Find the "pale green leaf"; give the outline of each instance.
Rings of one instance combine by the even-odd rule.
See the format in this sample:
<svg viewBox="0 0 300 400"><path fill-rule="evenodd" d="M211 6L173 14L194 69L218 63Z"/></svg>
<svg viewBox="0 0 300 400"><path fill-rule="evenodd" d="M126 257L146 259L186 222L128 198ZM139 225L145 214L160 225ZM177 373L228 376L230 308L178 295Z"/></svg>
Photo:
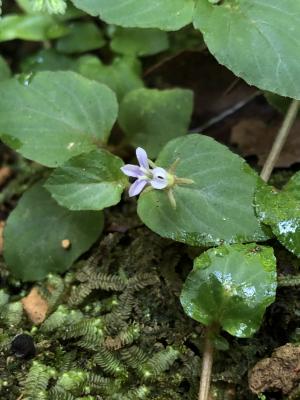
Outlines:
<svg viewBox="0 0 300 400"><path fill-rule="evenodd" d="M24 281L33 281L45 278L48 273L60 273L66 271L81 254L88 250L99 236L103 228L103 213L93 211L70 211L59 206L47 191L38 183L25 193L14 210L10 214L4 232L4 257L9 269L15 277ZM70 240L70 247L66 249L61 245L63 240Z"/></svg>
<svg viewBox="0 0 300 400"><path fill-rule="evenodd" d="M59 204L72 210L99 210L116 204L120 201L121 195L128 182L127 177L122 173L120 169L124 164L120 158L115 156L104 150L98 150L90 153L81 155L71 159L64 165L56 169L47 181L45 186Z"/></svg>
<svg viewBox="0 0 300 400"><path fill-rule="evenodd" d="M193 245L215 245L225 243L247 242L265 240L269 238L256 217L253 206L253 200L257 185L262 181L256 174L242 159L209 137L197 134L171 140L159 154L155 165L168 169L175 161L179 160L175 173L177 177L189 179L195 183L176 185L172 189L176 204L176 210L171 206L166 190L154 190L143 192L138 201L138 213L143 222L151 229L162 236Z"/></svg>
<svg viewBox="0 0 300 400"><path fill-rule="evenodd" d="M186 313L192 318L206 325L218 324L224 330L237 337L251 337L259 328L266 308L275 301L277 281L276 276L276 260L271 247L260 246L256 244L240 245L227 245L208 250L195 259L193 269L188 276L181 294L181 303Z"/></svg>
<svg viewBox="0 0 300 400"><path fill-rule="evenodd" d="M151 158L156 157L161 149L169 140L186 134L188 130L193 109L193 91L181 89L161 90L143 88L131 92L127 94L120 105L119 120L120 125L130 142L136 147L140 146L145 149Z"/></svg>
<svg viewBox="0 0 300 400"><path fill-rule="evenodd" d="M17 79L11 79L0 83L0 131L2 140L18 151L25 157L51 167L60 165L72 157L82 153L92 151L97 143L105 143L109 137L110 131L116 119L118 106L114 93L106 86L94 81L89 80L73 72L39 72L20 83Z"/></svg>
<svg viewBox="0 0 300 400"><path fill-rule="evenodd" d="M58 38L68 33L68 28L63 23L56 20L50 15L35 14L29 15L22 15L10 14L12 15L7 15L0 19L0 41L7 41L16 39L20 39L32 41L39 41Z"/></svg>
<svg viewBox="0 0 300 400"><path fill-rule="evenodd" d="M104 0L72 0L75 6L94 16L98 16L106 22L127 27L156 28L164 30L177 30L191 22L194 9L194 0L116 0L112 1Z"/></svg>

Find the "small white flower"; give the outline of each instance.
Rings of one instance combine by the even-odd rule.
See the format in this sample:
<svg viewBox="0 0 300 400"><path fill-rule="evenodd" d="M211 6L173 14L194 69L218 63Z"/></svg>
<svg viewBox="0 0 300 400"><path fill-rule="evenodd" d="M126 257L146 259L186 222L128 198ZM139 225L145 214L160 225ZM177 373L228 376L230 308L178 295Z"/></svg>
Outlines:
<svg viewBox="0 0 300 400"><path fill-rule="evenodd" d="M135 182L130 186L129 193L130 197L140 194L147 185L151 186L155 189L164 189L169 185L168 177L168 173L164 168L158 167L150 168L149 162L147 154L145 150L140 147L136 149L136 155L139 165L128 164L122 167L121 169L124 174L130 177L136 178Z"/></svg>

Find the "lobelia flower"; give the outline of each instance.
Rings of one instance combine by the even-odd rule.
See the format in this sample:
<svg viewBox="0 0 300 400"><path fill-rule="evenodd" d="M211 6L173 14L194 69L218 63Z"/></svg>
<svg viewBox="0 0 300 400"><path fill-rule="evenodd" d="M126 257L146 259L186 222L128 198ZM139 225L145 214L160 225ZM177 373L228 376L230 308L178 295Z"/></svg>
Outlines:
<svg viewBox="0 0 300 400"><path fill-rule="evenodd" d="M128 164L122 167L121 169L124 174L130 177L136 178L135 182L130 186L129 193L129 197L135 196L141 193L144 188L148 185L155 189L165 189L169 184L169 176L168 172L164 169L160 167L156 167L148 158L147 154L145 150L140 147L136 149L136 155L139 165Z"/></svg>

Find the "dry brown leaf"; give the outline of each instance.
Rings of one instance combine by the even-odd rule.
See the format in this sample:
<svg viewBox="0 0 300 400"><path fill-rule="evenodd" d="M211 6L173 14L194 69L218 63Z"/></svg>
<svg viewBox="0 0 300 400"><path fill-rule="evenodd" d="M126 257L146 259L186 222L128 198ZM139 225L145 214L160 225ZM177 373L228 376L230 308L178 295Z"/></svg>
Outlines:
<svg viewBox="0 0 300 400"><path fill-rule="evenodd" d="M3 234L5 223L5 221L0 221L0 254L2 254L3 250L3 242L4 244L3 238Z"/></svg>
<svg viewBox="0 0 300 400"><path fill-rule="evenodd" d="M245 119L233 127L231 134L231 142L237 146L243 156L252 156L254 155L258 157L258 165L263 166L268 155L281 124L280 121L268 125L260 119ZM286 168L295 163L300 162L300 120L297 120L291 130L287 142L282 150L280 155L276 163L275 167Z"/></svg>
<svg viewBox="0 0 300 400"><path fill-rule="evenodd" d="M252 392L258 394L267 391L281 391L285 394L289 394L300 382L300 346L289 343L276 349L270 358L266 358L258 362L250 372L249 375L249 386Z"/></svg>
<svg viewBox="0 0 300 400"><path fill-rule="evenodd" d="M45 320L48 310L49 305L48 304L46 300L41 296L38 290L38 288L34 287L33 287L28 295L22 299L22 301L23 307L29 319L35 324L40 324Z"/></svg>
<svg viewBox="0 0 300 400"><path fill-rule="evenodd" d="M0 186L2 186L8 179L12 174L12 170L9 167L5 166L0 168Z"/></svg>

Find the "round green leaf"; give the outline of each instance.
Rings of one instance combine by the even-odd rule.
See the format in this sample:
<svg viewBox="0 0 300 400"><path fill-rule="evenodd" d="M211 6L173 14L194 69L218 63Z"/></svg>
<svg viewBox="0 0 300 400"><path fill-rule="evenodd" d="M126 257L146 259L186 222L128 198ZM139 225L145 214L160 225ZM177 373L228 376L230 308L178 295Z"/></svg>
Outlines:
<svg viewBox="0 0 300 400"><path fill-rule="evenodd" d="M290 97L300 99L300 53L299 49L300 25L300 2L293 0L225 0L216 5L211 4L206 0L201 0L197 2L194 20L194 26L202 31L205 41L210 51L220 63L226 66L250 84L266 90Z"/></svg>
<svg viewBox="0 0 300 400"><path fill-rule="evenodd" d="M129 57L119 58L115 58L111 65L104 65L100 60L100 59L94 56L87 55L79 58L76 67L77 72L90 79L92 79L107 85L109 87L115 92L119 100L123 98L125 94L133 90L144 86L141 76L141 67L139 62L137 59Z"/></svg>
<svg viewBox="0 0 300 400"><path fill-rule="evenodd" d="M119 124L132 144L136 147L140 146L145 149L150 157L156 157L163 146L170 140L176 137L185 135L188 129L193 109L193 92L189 90L180 89L162 90L142 88L127 94L120 105L119 120Z"/></svg>
<svg viewBox="0 0 300 400"><path fill-rule="evenodd" d="M253 244L243 245L239 244L230 246L226 245L211 249L200 255L194 262L194 268L188 276L181 293L181 303L186 313L192 318L206 325L219 324L222 329L237 337L250 337L256 332L260 325L266 308L275 301L276 289L276 260L271 247L260 246Z"/></svg>
<svg viewBox="0 0 300 400"><path fill-rule="evenodd" d="M270 226L274 234L278 239L286 248L300 258L300 173L297 173L282 190L281 192L272 187L265 185L258 189L255 196L257 215L261 222Z"/></svg>
<svg viewBox="0 0 300 400"><path fill-rule="evenodd" d="M114 93L106 86L94 81L89 80L71 71L61 72L39 72L21 82L16 79L11 79L0 83L0 131L2 140L28 158L50 167L61 165L70 158L79 154L93 150L96 143L103 143L107 141L112 127L116 119L118 106Z"/></svg>
<svg viewBox="0 0 300 400"><path fill-rule="evenodd" d="M10 214L4 232L4 256L7 264L14 276L25 281L31 281L45 278L48 273L60 273L66 271L80 255L89 249L99 236L103 228L103 213L93 211L70 211L59 206L46 190L39 183L25 193L14 210ZM71 246L67 249L63 249L62 240L69 240Z"/></svg>
<svg viewBox="0 0 300 400"><path fill-rule="evenodd" d="M116 0L112 1L104 0L72 0L75 6L94 16L98 15L106 22L127 27L156 28L164 30L177 30L191 22L194 9L194 0Z"/></svg>
<svg viewBox="0 0 300 400"><path fill-rule="evenodd" d="M68 54L84 52L94 50L102 47L105 45L105 41L103 35L101 31L97 26L97 25L91 22L73 22L69 27L69 34L59 39L56 44L56 49L60 52Z"/></svg>
<svg viewBox="0 0 300 400"><path fill-rule="evenodd" d="M176 210L171 206L166 190L154 190L143 192L138 201L138 213L143 222L151 229L162 236L193 245L216 245L224 243L246 242L264 240L268 238L256 217L253 206L253 198L257 186L261 181L254 171L239 157L209 137L197 134L193 134L182 138L175 139L168 143L159 155L156 165L167 169L179 158L179 162L175 172L177 177L190 179L195 182L191 184L174 185L173 192L176 203Z"/></svg>
<svg viewBox="0 0 300 400"><path fill-rule="evenodd" d="M58 38L68 33L68 28L63 23L56 20L50 15L43 14L21 15L11 14L0 19L0 41L7 41L16 39L20 39L34 41L39 41Z"/></svg>
<svg viewBox="0 0 300 400"><path fill-rule="evenodd" d="M97 150L90 153L81 155L71 159L63 166L56 169L47 181L45 186L59 204L72 210L99 210L116 204L120 201L121 195L124 189L128 184L128 180L120 169L124 164L121 159L104 150Z"/></svg>
<svg viewBox="0 0 300 400"><path fill-rule="evenodd" d="M157 29L150 29L128 28L117 27L113 35L110 45L113 51L123 54L127 55L138 56L146 56L156 54L165 50L169 48L169 41L167 33Z"/></svg>

